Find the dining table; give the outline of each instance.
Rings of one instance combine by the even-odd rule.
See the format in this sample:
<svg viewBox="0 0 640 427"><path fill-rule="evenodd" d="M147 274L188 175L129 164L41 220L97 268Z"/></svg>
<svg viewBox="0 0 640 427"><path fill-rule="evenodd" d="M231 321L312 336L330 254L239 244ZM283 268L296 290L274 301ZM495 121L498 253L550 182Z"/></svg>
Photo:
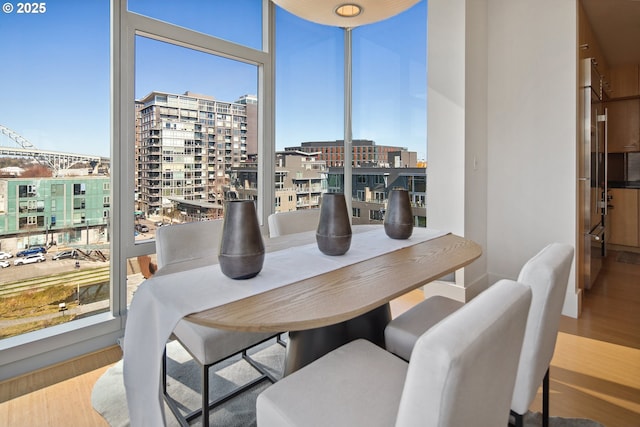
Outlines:
<svg viewBox="0 0 640 427"><path fill-rule="evenodd" d="M182 318L206 326L237 331L289 333L283 373L287 375L350 340L363 337L383 347L384 341L383 330L391 317L389 301L470 264L482 254L481 247L471 240L444 231L415 227L409 239L392 239L387 236L382 225L354 225L351 245L346 254L339 256L324 255L317 247L314 232L306 232L265 239L266 251L263 268L256 277L245 280L234 280L223 275L215 257L207 257L166 265L138 287L129 308L123 343L124 379L131 426L165 426L160 377L162 356L165 344L178 321Z"/></svg>

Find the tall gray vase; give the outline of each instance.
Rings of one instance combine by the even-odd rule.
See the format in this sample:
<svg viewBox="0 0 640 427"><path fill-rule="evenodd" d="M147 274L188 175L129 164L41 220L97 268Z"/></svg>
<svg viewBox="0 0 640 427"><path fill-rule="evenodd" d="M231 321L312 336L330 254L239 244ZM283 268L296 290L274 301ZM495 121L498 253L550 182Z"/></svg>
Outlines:
<svg viewBox="0 0 640 427"><path fill-rule="evenodd" d="M407 239L411 236L413 228L413 217L408 190L395 188L390 191L384 221L384 226L386 234L393 239Z"/></svg>
<svg viewBox="0 0 640 427"><path fill-rule="evenodd" d="M218 257L220 268L225 275L233 279L248 279L254 277L261 271L264 261L265 248L260 230L254 203L252 200L234 200L226 202L220 250Z"/></svg>
<svg viewBox="0 0 640 427"><path fill-rule="evenodd" d="M352 233L350 221L350 216L348 211L344 194L340 193L324 193L321 201L320 216L316 236L317 244L320 251L327 255L335 256L344 254L349 250L351 241Z"/></svg>

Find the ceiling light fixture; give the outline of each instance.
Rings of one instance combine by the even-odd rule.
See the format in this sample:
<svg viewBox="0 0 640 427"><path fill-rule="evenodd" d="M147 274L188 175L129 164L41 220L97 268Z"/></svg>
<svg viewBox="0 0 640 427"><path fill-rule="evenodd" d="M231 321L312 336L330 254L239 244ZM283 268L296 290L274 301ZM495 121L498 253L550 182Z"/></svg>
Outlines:
<svg viewBox="0 0 640 427"><path fill-rule="evenodd" d="M356 4L351 3L349 4L344 4L336 8L335 13L341 17L350 18L356 17L362 13L362 8Z"/></svg>
<svg viewBox="0 0 640 427"><path fill-rule="evenodd" d="M319 0L272 0L275 4L289 12L303 19L320 24L345 28L353 28L387 19L405 11L421 0L350 0Z"/></svg>

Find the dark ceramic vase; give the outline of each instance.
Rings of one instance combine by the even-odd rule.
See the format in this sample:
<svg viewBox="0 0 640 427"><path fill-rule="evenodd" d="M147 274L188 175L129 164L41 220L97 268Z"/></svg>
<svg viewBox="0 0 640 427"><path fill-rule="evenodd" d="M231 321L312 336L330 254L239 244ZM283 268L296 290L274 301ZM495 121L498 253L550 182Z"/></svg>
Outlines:
<svg viewBox="0 0 640 427"><path fill-rule="evenodd" d="M407 239L411 236L413 228L413 216L409 198L409 194L407 190L401 189L392 189L389 194L388 202L384 220L384 226L386 234L393 239Z"/></svg>
<svg viewBox="0 0 640 427"><path fill-rule="evenodd" d="M318 247L322 253L333 256L342 255L349 250L351 241L352 233L350 221L350 216L348 211L344 194L340 193L324 193L322 197L319 222L316 234L316 238Z"/></svg>
<svg viewBox="0 0 640 427"><path fill-rule="evenodd" d="M248 279L254 277L261 271L264 261L265 248L260 230L254 203L252 200L234 200L226 202L220 250L218 257L220 268L225 275L233 279Z"/></svg>

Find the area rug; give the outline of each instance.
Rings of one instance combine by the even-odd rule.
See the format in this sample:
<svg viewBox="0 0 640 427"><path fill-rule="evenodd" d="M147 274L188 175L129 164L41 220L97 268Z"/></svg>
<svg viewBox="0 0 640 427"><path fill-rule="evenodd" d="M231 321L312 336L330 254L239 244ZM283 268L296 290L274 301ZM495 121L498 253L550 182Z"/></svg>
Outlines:
<svg viewBox="0 0 640 427"><path fill-rule="evenodd" d="M588 419L553 417L549 417L549 427L604 427L602 424ZM525 427L542 427L542 414L538 412L528 412L524 418Z"/></svg>
<svg viewBox="0 0 640 427"><path fill-rule="evenodd" d="M201 380L200 376L201 368L176 340L167 344L167 369L168 375L167 388L169 393L177 402L183 413L198 409L200 405ZM126 427L130 425L124 386L122 359L100 377L93 387L91 399L93 408L113 427ZM255 426L255 403L258 394L271 384L268 380L264 380L248 391L219 406L210 412L210 424L218 426L240 427ZM210 367L210 396L212 400L260 376L240 355ZM285 349L273 339L248 352L252 358L277 378L281 378L284 361ZM165 402L165 414L167 426L176 427L180 426ZM190 425L197 426L201 425L199 418Z"/></svg>
<svg viewBox="0 0 640 427"><path fill-rule="evenodd" d="M622 251L617 253L616 260L618 262L632 264L640 264L640 253L631 252L627 251Z"/></svg>
<svg viewBox="0 0 640 427"><path fill-rule="evenodd" d="M167 354L168 388L169 392L187 412L198 408L200 403L200 367L176 341L167 344ZM94 386L91 399L94 409L113 427L129 427L128 412L122 375L122 360L102 374ZM255 406L257 395L270 385L269 381L264 381L248 391L216 408L210 414L210 425L229 427L256 427ZM238 356L214 366L210 370L210 380L211 398L222 395L237 385L242 384L258 376L255 370ZM276 378L280 378L286 349L272 340L249 352L253 358L270 371ZM605 427L596 422L584 419L550 417L550 427ZM536 412L528 412L524 419L526 427L542 427L541 414ZM178 427L179 423L165 404L167 426ZM201 425L198 418L190 425L197 426Z"/></svg>

